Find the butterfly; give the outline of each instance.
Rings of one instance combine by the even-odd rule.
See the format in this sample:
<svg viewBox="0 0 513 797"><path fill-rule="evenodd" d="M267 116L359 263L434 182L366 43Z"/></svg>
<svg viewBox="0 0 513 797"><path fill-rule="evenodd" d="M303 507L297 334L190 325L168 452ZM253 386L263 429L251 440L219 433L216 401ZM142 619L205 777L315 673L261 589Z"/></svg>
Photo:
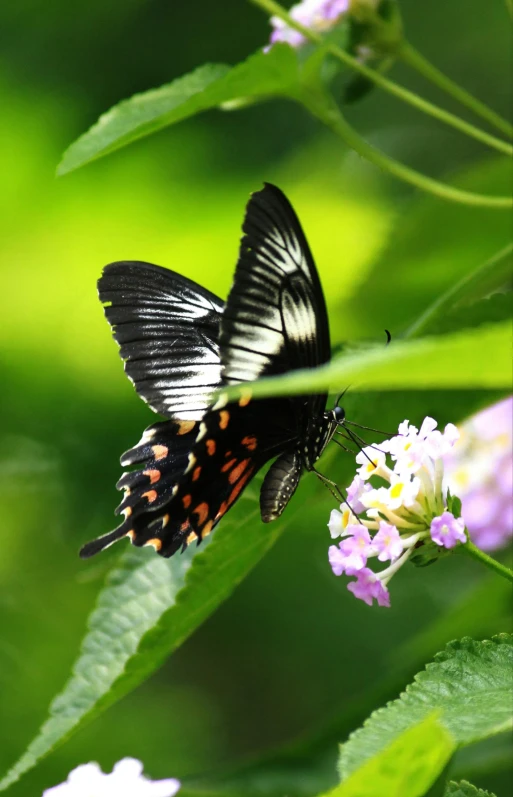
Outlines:
<svg viewBox="0 0 513 797"><path fill-rule="evenodd" d="M330 359L330 342L327 312L319 277L301 225L289 201L278 187L265 183L263 189L252 194L246 208L238 260L232 287L225 303L214 294L178 273L149 263L130 261L116 262L106 266L98 283L99 296L129 377L140 397L157 413L167 418L147 428L138 444L121 456L122 467L131 467L116 484L125 494L116 512L125 516L118 528L84 546L79 554L85 559L125 536L136 546L150 545L165 558L208 535L231 507L260 468L273 459L260 490L261 519L267 523L279 517L295 492L303 471L311 471L344 417L342 407L326 410L327 394L252 400L250 383L260 377L281 374L297 368L314 368ZM239 383L249 383L239 400L228 404L221 388Z"/></svg>

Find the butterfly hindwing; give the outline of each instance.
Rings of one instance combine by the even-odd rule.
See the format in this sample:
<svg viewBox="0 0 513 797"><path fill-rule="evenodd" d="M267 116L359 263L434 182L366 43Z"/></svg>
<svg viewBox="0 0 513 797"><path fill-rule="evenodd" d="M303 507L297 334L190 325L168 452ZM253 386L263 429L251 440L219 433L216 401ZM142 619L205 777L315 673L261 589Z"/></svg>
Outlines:
<svg viewBox="0 0 513 797"><path fill-rule="evenodd" d="M81 557L86 558L108 546L113 542L125 536L129 537L134 545L139 546L151 544L160 550L163 538L162 533L167 525L166 508L188 463L190 451L198 432L199 423L195 421L162 421L146 429L139 444L125 453L120 460L123 466L137 465L136 469L125 472L116 485L118 489L124 491L124 498L115 513L124 515L124 522L112 532L84 546L81 552ZM183 531L185 517L179 519L179 530Z"/></svg>

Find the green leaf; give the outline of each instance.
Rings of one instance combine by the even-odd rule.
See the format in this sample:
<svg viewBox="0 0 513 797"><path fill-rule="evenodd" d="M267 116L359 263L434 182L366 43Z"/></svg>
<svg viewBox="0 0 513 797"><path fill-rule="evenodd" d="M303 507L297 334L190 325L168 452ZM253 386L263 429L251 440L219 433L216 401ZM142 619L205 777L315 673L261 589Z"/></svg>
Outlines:
<svg viewBox="0 0 513 797"><path fill-rule="evenodd" d="M442 324L442 332L444 328L443 323L450 311L459 304L473 302L488 296L493 292L501 289L511 283L513 259L513 244L509 244L469 274L467 274L434 302L408 330L407 337L417 336L421 333L430 332L439 329ZM490 314L482 320L495 321L511 316L511 302L508 300L509 314L492 314L498 308L484 305ZM467 310L459 314L461 326L476 325L466 323L468 315L472 321L473 313ZM452 319L451 328L457 328L457 319Z"/></svg>
<svg viewBox="0 0 513 797"><path fill-rule="evenodd" d="M479 272L498 253L502 251L511 238L511 214L501 214L486 208L473 209L454 203L441 203L436 197L419 194L397 218L397 226L389 237L387 246L364 282L341 308L346 317L346 329L360 330L363 335L377 335L384 328L391 328L392 332L407 328L441 297L459 283L463 286L467 275ZM446 175L446 182L464 190L488 194L511 193L510 176L504 168L504 159L493 157L471 165L455 174ZM475 284L476 293L472 295L469 282L467 300L481 298L498 286L496 281L488 291L486 284Z"/></svg>
<svg viewBox="0 0 513 797"><path fill-rule="evenodd" d="M511 705L512 693L511 672L513 665L513 636L502 634L489 641L479 642L468 638L452 643L429 664L399 698L373 713L361 728L357 730L341 748L339 770L342 779L347 778L367 760L390 744L397 736L436 710L441 712L440 720L454 738L458 745L466 745L512 728Z"/></svg>
<svg viewBox="0 0 513 797"><path fill-rule="evenodd" d="M293 94L298 78L298 67L296 54L288 45L277 45L266 53L260 51L234 67L220 64L208 64L159 88L136 95L119 103L102 116L94 126L69 147L57 169L57 174L62 175L115 150L135 140L208 109L219 106L223 103L247 97L266 97Z"/></svg>
<svg viewBox="0 0 513 797"><path fill-rule="evenodd" d="M490 792L481 789L464 780L457 783L451 780L447 785L446 789L444 793L444 797L495 797L495 795Z"/></svg>
<svg viewBox="0 0 513 797"><path fill-rule="evenodd" d="M454 740L446 729L435 716L431 715L422 721L405 730L384 749L370 758L352 773L350 777L334 789L327 793L326 797L375 797L380 794L389 797L422 797L435 781L443 770L456 748Z"/></svg>
<svg viewBox="0 0 513 797"><path fill-rule="evenodd" d="M327 364L314 369L303 369L280 376L259 380L252 385L253 397L288 395L327 391L337 392L349 384L367 389L381 390L402 389L470 388L499 387L509 388L511 384L511 325L504 322L456 333L408 341L394 341L390 346L350 352L334 358ZM231 398L241 394L241 388L234 386L226 391Z"/></svg>
<svg viewBox="0 0 513 797"><path fill-rule="evenodd" d="M283 521L275 523L271 529L255 521L257 510L247 514L247 502L243 532L228 520L215 534L203 552L196 553L191 564L192 550L165 561L152 553L129 550L122 559L121 565L112 572L92 614L79 657L74 665L72 677L50 706L50 716L26 751L0 783L0 791L8 787L46 755L96 716L137 686L164 662L168 655L185 641L192 633L227 597L274 543L285 527Z"/></svg>
<svg viewBox="0 0 513 797"><path fill-rule="evenodd" d="M428 330L429 334L445 334L457 330L497 322L511 318L511 314L513 298L512 293L509 291L505 293L497 293L469 304L462 304L452 308L443 314L437 314L436 318L430 319Z"/></svg>

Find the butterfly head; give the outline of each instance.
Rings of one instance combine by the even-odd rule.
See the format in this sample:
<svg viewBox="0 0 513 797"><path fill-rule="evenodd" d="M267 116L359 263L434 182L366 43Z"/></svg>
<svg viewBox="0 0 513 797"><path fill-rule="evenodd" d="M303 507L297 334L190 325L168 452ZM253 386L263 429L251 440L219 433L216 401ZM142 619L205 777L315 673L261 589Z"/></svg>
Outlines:
<svg viewBox="0 0 513 797"><path fill-rule="evenodd" d="M333 416L333 420L337 425L343 425L346 417L344 408L337 404L332 411Z"/></svg>

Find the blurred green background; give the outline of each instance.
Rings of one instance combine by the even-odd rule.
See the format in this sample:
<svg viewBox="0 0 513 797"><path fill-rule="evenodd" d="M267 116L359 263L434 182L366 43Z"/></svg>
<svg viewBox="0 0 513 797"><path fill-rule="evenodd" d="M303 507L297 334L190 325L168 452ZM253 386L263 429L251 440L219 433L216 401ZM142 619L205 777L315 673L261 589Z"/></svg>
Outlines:
<svg viewBox="0 0 513 797"><path fill-rule="evenodd" d="M304 225L325 287L334 344L361 338L384 340L384 326L397 334L440 292L503 246L510 236L508 214L452 206L417 194L348 153L298 107L280 101L234 113L213 112L142 141L58 181L53 174L63 149L117 100L168 81L206 61L235 63L267 41L266 18L243 0L176 2L131 0L74 4L25 0L0 6L0 154L1 380L0 483L2 554L0 561L0 766L3 772L23 750L44 719L49 701L64 683L104 577L119 549L84 564L76 556L81 543L113 527L120 453L133 445L153 417L126 379L96 295L95 283L104 264L118 259L142 259L177 269L225 298L234 269L243 210L249 193L268 179L287 191ZM469 633L481 638L509 628L508 591L469 561L446 561L426 570L406 569L392 585L392 608L386 612L357 603L327 566L329 495L319 489L307 504L300 489L287 513L287 532L238 590L153 678L64 746L9 792L14 797L36 797L81 762L97 760L107 769L126 754L141 758L152 777L195 777L256 759L277 747L305 767L304 790L319 790L333 782L336 746L371 710L399 692L416 670L450 639ZM504 115L508 112L511 32L504 2L475 0L402 1L401 6L410 40L448 74ZM348 110L348 117L372 142L417 168L477 191L507 193L511 175L503 160L378 91ZM349 394L346 407L353 420L394 430L405 416L416 422L429 412L443 422L456 421L494 396L463 391L454 393L383 395L368 415L366 394ZM505 789L512 776L504 760L480 771L477 756L461 762L462 774L489 788ZM344 482L354 466L337 449L326 454L324 471ZM397 65L393 77L437 102L443 99L437 90ZM252 495L234 508L242 524Z"/></svg>

